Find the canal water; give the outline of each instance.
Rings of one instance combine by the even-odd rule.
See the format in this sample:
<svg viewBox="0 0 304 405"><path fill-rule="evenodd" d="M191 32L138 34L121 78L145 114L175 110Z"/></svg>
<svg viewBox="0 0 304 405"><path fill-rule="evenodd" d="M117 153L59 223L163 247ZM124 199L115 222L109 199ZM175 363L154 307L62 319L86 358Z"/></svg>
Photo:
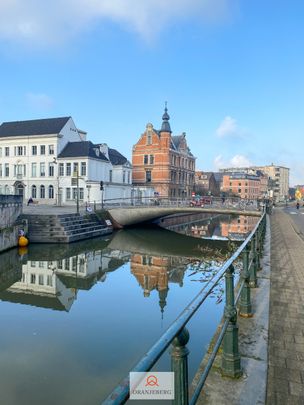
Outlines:
<svg viewBox="0 0 304 405"><path fill-rule="evenodd" d="M118 231L109 237L66 245L31 245L27 248L13 249L0 255L0 318L1 322L0 345L0 403L6 405L65 404L99 404L131 369L201 289L205 287L224 261L254 226L256 219L241 217L192 215L184 218L171 218L160 223L161 227L139 228ZM221 319L223 310L223 285L219 285L189 324L189 373L191 380ZM170 355L166 353L153 369L160 371L170 371Z"/></svg>

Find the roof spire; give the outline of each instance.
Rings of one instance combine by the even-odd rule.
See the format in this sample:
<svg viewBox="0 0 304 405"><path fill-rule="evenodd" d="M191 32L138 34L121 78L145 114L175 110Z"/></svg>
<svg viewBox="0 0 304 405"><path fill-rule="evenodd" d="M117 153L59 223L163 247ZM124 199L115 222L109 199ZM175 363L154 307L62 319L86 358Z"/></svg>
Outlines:
<svg viewBox="0 0 304 405"><path fill-rule="evenodd" d="M162 120L163 120L162 123L161 132L167 132L171 133L172 132L170 126L169 121L170 117L167 111L167 100L165 103L164 115L163 113Z"/></svg>

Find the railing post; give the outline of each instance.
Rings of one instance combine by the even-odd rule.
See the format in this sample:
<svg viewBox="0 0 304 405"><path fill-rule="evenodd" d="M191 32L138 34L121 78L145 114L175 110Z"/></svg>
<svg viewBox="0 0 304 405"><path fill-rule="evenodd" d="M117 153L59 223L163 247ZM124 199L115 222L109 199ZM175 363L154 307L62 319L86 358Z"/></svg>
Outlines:
<svg viewBox="0 0 304 405"><path fill-rule="evenodd" d="M225 335L223 343L222 366L222 374L229 377L236 378L240 377L242 374L241 364L241 360L238 347L238 336L237 313L235 305L234 294L234 268L232 264L226 272L225 276L226 298L226 303L224 313L225 318L229 320L229 323Z"/></svg>
<svg viewBox="0 0 304 405"><path fill-rule="evenodd" d="M253 316L252 310L251 299L251 292L249 284L250 279L249 264L249 256L250 250L247 244L243 252L243 269L241 273L241 277L244 281L244 283L243 288L241 292L240 303L240 307L239 312L240 316L249 318Z"/></svg>
<svg viewBox="0 0 304 405"><path fill-rule="evenodd" d="M256 288L257 286L257 258L256 245L256 241L255 234L252 238L251 243L250 241L251 248L252 264L250 268L250 279L249 284L251 288Z"/></svg>
<svg viewBox="0 0 304 405"><path fill-rule="evenodd" d="M175 394L173 403L176 405L188 405L189 401L188 386L188 362L187 358L189 351L186 346L189 340L189 333L187 329L183 328L180 333L176 336L172 342L171 359L171 369L174 374L174 388Z"/></svg>

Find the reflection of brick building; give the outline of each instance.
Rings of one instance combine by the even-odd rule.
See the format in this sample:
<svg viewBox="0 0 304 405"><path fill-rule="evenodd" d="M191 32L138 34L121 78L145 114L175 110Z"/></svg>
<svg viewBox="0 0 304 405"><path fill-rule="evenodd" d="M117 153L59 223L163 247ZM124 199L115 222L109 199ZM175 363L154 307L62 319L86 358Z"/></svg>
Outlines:
<svg viewBox="0 0 304 405"><path fill-rule="evenodd" d="M180 257L172 258L174 257L168 257L150 256L138 254L134 254L131 258L131 272L135 277L140 285L143 289L145 297L149 297L152 290L157 290L159 295L159 303L162 313L164 312L164 308L166 305L166 299L169 289L169 282L179 283L181 287L183 284L183 277L186 266L183 263L183 270L175 268L181 263L181 258L184 263L184 259Z"/></svg>
<svg viewBox="0 0 304 405"><path fill-rule="evenodd" d="M241 236L245 236L251 232L254 228L257 222L257 218L255 217L245 216L241 215L235 218L231 218L231 221L227 222L228 221L222 222L221 223L221 236L229 238L237 238Z"/></svg>
<svg viewBox="0 0 304 405"><path fill-rule="evenodd" d="M187 145L185 133L178 136L172 136L167 108L165 108L161 130L154 129L152 124L147 124L145 131L133 148L132 158L133 172L133 186L151 188L161 196L166 197L183 197L190 196L194 186L195 159Z"/></svg>

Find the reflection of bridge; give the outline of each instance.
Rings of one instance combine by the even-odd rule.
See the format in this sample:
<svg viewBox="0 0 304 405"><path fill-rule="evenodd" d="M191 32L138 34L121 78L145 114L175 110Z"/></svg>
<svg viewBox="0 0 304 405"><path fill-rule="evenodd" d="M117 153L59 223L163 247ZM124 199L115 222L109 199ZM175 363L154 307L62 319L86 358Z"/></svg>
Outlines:
<svg viewBox="0 0 304 405"><path fill-rule="evenodd" d="M108 209L108 212L112 220L115 227L121 228L142 223L156 221L164 217L176 214L199 213L221 214L255 216L260 218L261 212L255 209L242 209L238 207L234 208L228 207L220 207L211 205L207 207L195 207L183 206L175 207L169 206L163 207L165 206L129 207L121 207Z"/></svg>

